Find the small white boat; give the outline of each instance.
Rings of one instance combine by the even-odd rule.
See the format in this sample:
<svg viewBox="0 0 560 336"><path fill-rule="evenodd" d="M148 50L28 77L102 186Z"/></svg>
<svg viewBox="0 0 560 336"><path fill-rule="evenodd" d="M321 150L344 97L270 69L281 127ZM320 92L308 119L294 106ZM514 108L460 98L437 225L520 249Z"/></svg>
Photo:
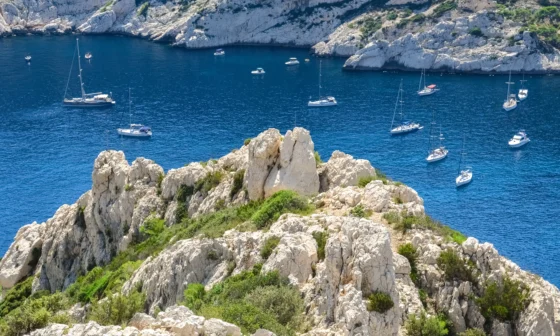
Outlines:
<svg viewBox="0 0 560 336"><path fill-rule="evenodd" d="M152 131L150 127L140 124L134 124L130 123L130 128L118 128L117 131L119 135L123 136L132 137L146 138L152 136ZM129 87L129 119L132 120L131 101L131 93Z"/></svg>
<svg viewBox="0 0 560 336"><path fill-rule="evenodd" d="M221 49L216 49L215 53L214 51L214 56L221 56L225 55L225 51L224 50L220 48Z"/></svg>
<svg viewBox="0 0 560 336"><path fill-rule="evenodd" d="M508 143L509 147L514 148L518 148L523 146L530 142L529 138L524 130L521 130L511 138Z"/></svg>
<svg viewBox="0 0 560 336"><path fill-rule="evenodd" d="M260 68L258 68L255 70L251 71L251 74L256 75L260 75L265 74L265 73L264 69L259 67Z"/></svg>
<svg viewBox="0 0 560 336"><path fill-rule="evenodd" d="M526 80L524 80L524 76L523 74L523 79L520 81L522 86L521 89L519 89L518 95L519 101L524 101L528 96L528 88L527 90L524 86L524 82L525 84Z"/></svg>
<svg viewBox="0 0 560 336"><path fill-rule="evenodd" d="M404 105L403 97L404 93L402 79L401 81L395 106L393 118L390 130L390 135L396 135L408 133L413 132L419 130L423 128L420 124L414 122L404 121L403 103ZM400 125L395 127L395 116L400 105Z"/></svg>
<svg viewBox="0 0 560 336"><path fill-rule="evenodd" d="M291 58L286 62L285 61L285 65L298 65L301 63L296 59L298 58L293 57Z"/></svg>
<svg viewBox="0 0 560 336"><path fill-rule="evenodd" d="M310 62L310 59L307 58L304 60L306 63Z"/></svg>
<svg viewBox="0 0 560 336"><path fill-rule="evenodd" d="M336 106L337 104L337 102L335 98L331 96L327 96L329 97L320 98L319 100L311 101L308 102L308 107L319 107Z"/></svg>
<svg viewBox="0 0 560 336"><path fill-rule="evenodd" d="M28 56L24 56L26 57L24 58L26 62L30 62L32 58L30 55L26 55Z"/></svg>
<svg viewBox="0 0 560 336"><path fill-rule="evenodd" d="M312 100L308 101L308 107L323 107L334 106L338 105L336 100L333 96L329 96L323 97L321 92L322 88L322 61L320 61L319 82L319 95L317 100Z"/></svg>
<svg viewBox="0 0 560 336"><path fill-rule="evenodd" d="M84 57L85 57L85 59L89 60L93 57L91 53L89 52L87 52Z"/></svg>
<svg viewBox="0 0 560 336"><path fill-rule="evenodd" d="M430 132L430 150L426 159L427 162L430 163L436 162L445 159L447 156L449 151L443 146L443 142L444 138L440 126L439 135L439 144L436 146L434 146L435 140L438 136L433 134L436 125L435 120L435 112L432 120Z"/></svg>
<svg viewBox="0 0 560 336"><path fill-rule="evenodd" d="M462 167L463 159L466 154L464 150L465 141L465 137L463 137L463 143L461 153L460 161L458 170L459 175L456 178L456 187L460 187L464 185L468 184L472 181L473 175L471 167L465 167L463 170Z"/></svg>
<svg viewBox="0 0 560 336"><path fill-rule="evenodd" d="M460 171L459 176L457 176L456 181L456 186L459 187L468 184L472 181L473 175L472 170L468 167L464 168L466 169Z"/></svg>
<svg viewBox="0 0 560 336"><path fill-rule="evenodd" d="M514 84L511 80L511 72L510 70L509 77L509 81L505 83L508 84L508 89L506 99L503 104L503 109L506 111L510 111L516 108L517 106L517 102L516 95L514 94L510 94L510 87L513 83Z"/></svg>
<svg viewBox="0 0 560 336"><path fill-rule="evenodd" d="M427 85L426 86L426 82L425 77L426 79L425 69L423 69L421 73L421 77L419 85L418 94L420 96L426 96L431 95L435 93L439 90L435 84Z"/></svg>

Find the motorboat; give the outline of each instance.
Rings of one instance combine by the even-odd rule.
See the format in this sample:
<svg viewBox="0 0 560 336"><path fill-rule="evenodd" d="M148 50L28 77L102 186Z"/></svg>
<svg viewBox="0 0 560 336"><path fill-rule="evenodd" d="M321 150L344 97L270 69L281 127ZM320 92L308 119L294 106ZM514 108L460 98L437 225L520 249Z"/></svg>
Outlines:
<svg viewBox="0 0 560 336"><path fill-rule="evenodd" d="M426 72L424 68L421 73L421 78L420 80L418 92L417 92L419 96L426 96L431 95L435 93L440 90L439 89L435 84L427 85L426 84Z"/></svg>
<svg viewBox="0 0 560 336"><path fill-rule="evenodd" d="M298 65L301 63L296 59L298 58L293 57L291 58L286 62L285 61L285 65L289 65L290 66L294 65Z"/></svg>
<svg viewBox="0 0 560 336"><path fill-rule="evenodd" d="M514 148L518 148L523 146L530 142L529 138L524 130L521 130L513 136L509 141L508 143L509 147Z"/></svg>
<svg viewBox="0 0 560 336"><path fill-rule="evenodd" d="M517 102L516 95L514 94L510 94L510 88L512 84L514 84L511 80L511 70L509 74L509 80L505 83L508 84L508 88L507 92L506 99L503 104L503 109L506 111L510 111L516 108L517 106Z"/></svg>
<svg viewBox="0 0 560 336"><path fill-rule="evenodd" d="M322 61L320 61L319 81L318 90L318 99L316 100L312 100L308 101L308 107L323 107L334 106L338 105L336 100L333 96L329 96L323 97L322 92Z"/></svg>
<svg viewBox="0 0 560 336"><path fill-rule="evenodd" d="M71 107L85 108L86 107L109 107L115 105L115 102L112 98L112 94L105 94L101 92L93 93L86 93L85 90L83 81L81 64L80 57L79 43L79 39L76 39L76 48L78 61L78 65L79 71L78 76L80 84L81 93L81 97L66 98L70 81L70 76L68 80L63 101L64 106Z"/></svg>
<svg viewBox="0 0 560 336"><path fill-rule="evenodd" d="M85 59L89 60L93 57L91 53L89 52L87 52L84 57Z"/></svg>
<svg viewBox="0 0 560 336"><path fill-rule="evenodd" d="M24 58L26 62L30 62L32 59L33 58L29 55L25 56Z"/></svg>
<svg viewBox="0 0 560 336"><path fill-rule="evenodd" d="M260 68L258 68L255 70L251 71L251 74L256 75L260 75L265 74L265 73L264 69L259 67Z"/></svg>
<svg viewBox="0 0 560 336"><path fill-rule="evenodd" d="M405 120L403 108L404 102L403 97L404 93L402 79L401 81L398 93L397 100L395 106L394 113L391 125L390 132L391 135L396 135L408 133L413 132L419 130L423 128L420 124L414 122L406 121ZM400 123L395 127L395 118L400 106L400 113L399 111L400 119Z"/></svg>
<svg viewBox="0 0 560 336"><path fill-rule="evenodd" d="M225 51L224 50L220 48L221 49L216 49L215 53L214 51L214 56L221 56L225 55Z"/></svg>

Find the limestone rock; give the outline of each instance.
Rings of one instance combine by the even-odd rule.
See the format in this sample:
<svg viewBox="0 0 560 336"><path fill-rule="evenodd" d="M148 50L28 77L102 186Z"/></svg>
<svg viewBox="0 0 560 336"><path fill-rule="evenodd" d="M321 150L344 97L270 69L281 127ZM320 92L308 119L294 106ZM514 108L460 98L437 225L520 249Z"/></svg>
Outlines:
<svg viewBox="0 0 560 336"><path fill-rule="evenodd" d="M289 130L284 137L279 150L279 156L274 167L269 173L264 186L264 196L268 197L280 190L293 190L302 195L309 196L317 194L319 190L319 179L316 168L316 163L314 155L314 144L308 131L302 128L296 127L293 131Z"/></svg>
<svg viewBox="0 0 560 336"><path fill-rule="evenodd" d="M43 241L41 236L45 225L40 225L35 222L34 223L20 227L12 244L0 262L0 286L3 288L10 288L33 271L33 269L39 260Z"/></svg>
<svg viewBox="0 0 560 336"><path fill-rule="evenodd" d="M376 171L371 165L369 161L361 159L355 159L351 156L339 151L334 151L329 160L325 165L325 169L321 177L321 190L325 191L338 186L346 187L347 186L356 186L358 183L360 178L372 176L376 177Z"/></svg>
<svg viewBox="0 0 560 336"><path fill-rule="evenodd" d="M269 129L250 141L249 147L248 166L246 176L248 195L251 200L255 200L262 199L265 194L264 187L272 168L276 163L281 143L281 136L279 131L275 129Z"/></svg>

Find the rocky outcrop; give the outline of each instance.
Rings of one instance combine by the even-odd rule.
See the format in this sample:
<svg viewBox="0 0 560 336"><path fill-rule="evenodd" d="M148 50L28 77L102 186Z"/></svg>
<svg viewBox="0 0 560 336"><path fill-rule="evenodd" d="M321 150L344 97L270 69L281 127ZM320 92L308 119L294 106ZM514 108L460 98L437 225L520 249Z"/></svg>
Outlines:
<svg viewBox="0 0 560 336"><path fill-rule="evenodd" d="M35 222L32 224L26 225L20 228L14 240L14 242L0 262L0 286L3 288L11 288L21 279L29 275L33 270L39 259L41 254L42 238L42 233L43 227Z"/></svg>
<svg viewBox="0 0 560 336"><path fill-rule="evenodd" d="M321 179L321 190L325 191L332 188L342 186L340 187L354 186L358 185L360 178L372 177L376 177L376 171L371 165L369 161L360 159L356 160L350 155L348 155L340 151L334 151L328 162L321 167L320 177Z"/></svg>

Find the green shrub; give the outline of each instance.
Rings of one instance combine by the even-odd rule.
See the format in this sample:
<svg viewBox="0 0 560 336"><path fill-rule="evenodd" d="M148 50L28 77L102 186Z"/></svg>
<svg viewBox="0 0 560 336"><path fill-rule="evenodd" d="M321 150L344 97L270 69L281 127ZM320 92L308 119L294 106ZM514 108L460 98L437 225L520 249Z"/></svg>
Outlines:
<svg viewBox="0 0 560 336"><path fill-rule="evenodd" d="M372 17L368 17L363 21L363 25L361 26L360 31L362 34L362 40L366 40L370 35L376 32L382 27L382 23L380 19Z"/></svg>
<svg viewBox="0 0 560 336"><path fill-rule="evenodd" d="M250 138L248 138L244 140L244 146L248 146L250 143L252 139Z"/></svg>
<svg viewBox="0 0 560 336"><path fill-rule="evenodd" d="M362 188L363 188L368 185L371 181L376 180L375 176L369 176L365 177L361 177L358 182L358 186Z"/></svg>
<svg viewBox="0 0 560 336"><path fill-rule="evenodd" d="M165 177L166 176L162 173L161 172L158 176L157 185L157 195L161 195L161 186L163 181Z"/></svg>
<svg viewBox="0 0 560 336"><path fill-rule="evenodd" d="M281 325L287 325L300 315L303 311L304 303L298 291L290 287L284 286L278 288L274 286L269 286L265 287L259 287L249 293L245 298L247 302L271 314Z"/></svg>
<svg viewBox="0 0 560 336"><path fill-rule="evenodd" d="M441 252L437 260L437 265L444 271L445 279L451 281L456 280L473 282L475 279L472 272L470 268L462 258L452 249L450 249Z"/></svg>
<svg viewBox="0 0 560 336"><path fill-rule="evenodd" d="M143 226L140 227L140 232L149 236L153 236L158 235L165 230L165 221L166 220L158 218L152 217L150 218L144 222Z"/></svg>
<svg viewBox="0 0 560 336"><path fill-rule="evenodd" d="M116 294L114 295L109 293L105 299L101 301L95 301L92 305L90 319L95 321L102 325L119 325L126 324L132 317L135 313L143 311L146 299L146 295L136 291L134 291L128 295Z"/></svg>
<svg viewBox="0 0 560 336"><path fill-rule="evenodd" d="M428 296L426 291L422 289L419 289L418 292L419 292L419 296L420 300L425 308L427 308L427 302Z"/></svg>
<svg viewBox="0 0 560 336"><path fill-rule="evenodd" d="M527 307L530 302L530 289L523 283L506 277L501 285L495 282L486 283L484 287L484 292L482 296L476 300L481 310L482 315L489 320L497 319L503 322L510 321L512 322L516 320L521 312Z"/></svg>
<svg viewBox="0 0 560 336"><path fill-rule="evenodd" d="M147 1L146 1L138 8L137 13L138 16L142 16L146 17L148 10L149 6L149 2Z"/></svg>
<svg viewBox="0 0 560 336"><path fill-rule="evenodd" d="M413 22L421 23L422 22L426 19L425 15L420 13L421 14L417 14L413 16L410 20Z"/></svg>
<svg viewBox="0 0 560 336"><path fill-rule="evenodd" d="M371 210L365 210L361 204L360 204L356 206L350 211L350 215L354 216L352 217L365 218L371 216Z"/></svg>
<svg viewBox="0 0 560 336"><path fill-rule="evenodd" d="M396 204L403 204L403 202L401 198L397 196L393 198L393 202Z"/></svg>
<svg viewBox="0 0 560 336"><path fill-rule="evenodd" d="M206 294L204 285L197 283L193 283L188 285L184 292L185 301L182 303L186 306L196 311L200 309L204 302L205 294Z"/></svg>
<svg viewBox="0 0 560 336"><path fill-rule="evenodd" d="M420 216L409 215L405 213L402 214L392 211L383 215L383 217L388 223L393 225L395 229L404 232L410 230L414 226L419 229L424 229L433 231L443 237L447 240L456 242L458 244L462 244L467 238L466 236L437 221L426 215Z"/></svg>
<svg viewBox="0 0 560 336"><path fill-rule="evenodd" d="M441 17L446 12L457 8L457 4L453 1L447 1L439 5L435 8L433 12L433 16L437 17Z"/></svg>
<svg viewBox="0 0 560 336"><path fill-rule="evenodd" d="M267 227L279 218L283 213L297 213L304 214L308 213L312 210L307 200L299 196L295 191L284 190L276 193L266 200L263 204L255 213L251 218L251 219L259 229Z"/></svg>
<svg viewBox="0 0 560 336"><path fill-rule="evenodd" d="M400 215L396 212L395 211L391 211L386 213L382 216L383 218L383 219L387 220L388 223L392 225L398 223L401 219Z"/></svg>
<svg viewBox="0 0 560 336"><path fill-rule="evenodd" d="M418 280L419 280L418 276L417 263L418 254L416 248L410 243L405 243L407 244L400 245L398 248L398 254L402 255L403 256L408 260L411 267L411 271L410 276L411 280L416 284L418 284Z"/></svg>
<svg viewBox="0 0 560 336"><path fill-rule="evenodd" d="M376 291L370 295L368 299L368 303L367 307L368 311L374 311L382 314L391 309L394 305L392 298L387 293Z"/></svg>
<svg viewBox="0 0 560 336"><path fill-rule="evenodd" d="M440 316L427 317L423 311L419 318L415 315L410 315L408 320L405 325L405 329L407 333L407 336L446 336L449 334L449 330L447 328L447 321Z"/></svg>
<svg viewBox="0 0 560 336"><path fill-rule="evenodd" d="M313 238L314 238L316 242L318 247L317 249L317 253L319 261L320 261L324 260L325 256L325 248L328 238L328 232L326 231L317 231L313 233Z"/></svg>
<svg viewBox="0 0 560 336"><path fill-rule="evenodd" d="M486 336L486 334L483 330L475 328L470 328L472 329L468 329L463 332L458 335L460 336Z"/></svg>
<svg viewBox="0 0 560 336"><path fill-rule="evenodd" d="M111 0L107 2L98 10L102 13L106 12L107 10L111 8L113 4L113 0Z"/></svg>
<svg viewBox="0 0 560 336"><path fill-rule="evenodd" d="M469 34L477 37L481 37L484 36L480 28L479 27L475 27L470 30L469 29Z"/></svg>
<svg viewBox="0 0 560 336"><path fill-rule="evenodd" d="M213 172L209 172L204 178L197 181L194 187L194 191L195 193L200 191L200 192L205 195L209 193L208 192L217 186L218 186L221 181L223 177L223 173L220 171L215 171Z"/></svg>
<svg viewBox="0 0 560 336"><path fill-rule="evenodd" d="M230 192L230 199L233 199L236 194L243 188L243 183L245 174L245 170L241 169L234 174L234 176L232 188Z"/></svg>
<svg viewBox="0 0 560 336"><path fill-rule="evenodd" d="M314 153L315 163L316 161L316 167L317 167L322 163L324 162L321 159L320 155L316 150Z"/></svg>
<svg viewBox="0 0 560 336"><path fill-rule="evenodd" d="M133 185L129 184L126 184L124 188L124 190L128 192L129 191L133 190L134 189Z"/></svg>
<svg viewBox="0 0 560 336"><path fill-rule="evenodd" d="M31 295L32 291L32 284L34 277L31 276L26 279L18 283L14 286L8 290L4 298L0 303L0 317L6 316L9 312L21 306L27 298Z"/></svg>
<svg viewBox="0 0 560 336"><path fill-rule="evenodd" d="M388 19L386 20L392 21L396 20L398 16L396 12L392 11L388 13L386 18Z"/></svg>
<svg viewBox="0 0 560 336"><path fill-rule="evenodd" d="M273 252L278 245L280 241L279 237L272 236L267 239L263 245L260 252L260 256L264 259L262 260L267 260L268 258Z"/></svg>

